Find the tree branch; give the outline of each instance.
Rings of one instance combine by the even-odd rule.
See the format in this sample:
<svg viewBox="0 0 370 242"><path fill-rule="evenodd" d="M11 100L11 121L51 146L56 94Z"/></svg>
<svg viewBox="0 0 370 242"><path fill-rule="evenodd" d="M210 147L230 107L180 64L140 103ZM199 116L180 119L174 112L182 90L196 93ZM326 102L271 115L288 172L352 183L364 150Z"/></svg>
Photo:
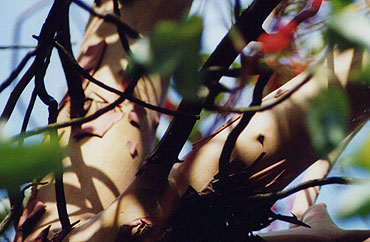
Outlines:
<svg viewBox="0 0 370 242"><path fill-rule="evenodd" d="M201 72L212 66L215 66L223 68L228 68L239 54L242 49L235 48L232 40L232 36L237 30L244 38L243 46L246 46L249 42L257 39L257 38L263 31L261 26L265 19L280 1L278 0L255 0L241 15L239 19L232 27L202 67ZM185 118L178 118L174 117L166 133L158 145L147 160L147 163L165 163L169 170L178 159L178 155L186 141L196 121L195 119ZM214 103L209 101L210 100L214 100L218 93L218 88L215 92L215 87L218 87L218 82L223 75L219 74L211 79L205 79L204 84L209 87L210 93L207 98L209 100L200 99L191 101L182 101L179 106L178 111L184 112L194 115L199 115L206 103ZM255 23L252 25L249 23Z"/></svg>
<svg viewBox="0 0 370 242"><path fill-rule="evenodd" d="M297 91L304 85L309 81L311 80L313 74L309 74L307 77L292 89L280 97L279 97L273 102L265 105L259 106L253 105L247 108L239 109L233 109L225 107L213 105L215 106L206 108L211 111L216 111L222 113L243 113L258 112L262 112L270 109L276 106L286 100Z"/></svg>
<svg viewBox="0 0 370 242"><path fill-rule="evenodd" d="M225 192L227 185L227 176L230 158L235 145L238 138L240 134L245 128L249 122L256 112L252 111L253 112L245 112L242 117L240 121L236 126L229 134L224 144L219 160L219 177L221 181L219 182L226 182L226 183L221 183L226 186L224 190ZM253 98L250 106L260 105L262 103L263 91L269 79L272 74L268 74L266 75L260 75L254 88L253 94Z"/></svg>
<svg viewBox="0 0 370 242"><path fill-rule="evenodd" d="M120 96L124 96L126 99L131 101L132 102L142 106L145 108L149 109L165 114L175 116L177 115L185 117L190 117L199 119L199 115L197 116L192 115L174 110L167 109L147 103L141 100L134 97L135 96L125 94L125 93L107 85L104 83L96 79L80 66L73 56L69 55L69 54L60 43L55 43L56 48L62 52L66 57L73 67L74 68L85 78L89 81L93 83L106 90L116 94Z"/></svg>
<svg viewBox="0 0 370 242"><path fill-rule="evenodd" d="M129 37L135 39L139 38L139 33L132 28L128 25L126 23L122 22L118 16L111 14L101 14L95 11L85 3L83 1L79 0L72 0L73 2L90 13L93 16L103 19L108 22L115 24L117 27L118 28L122 29Z"/></svg>
<svg viewBox="0 0 370 242"><path fill-rule="evenodd" d="M36 65L34 61L22 77L15 87L11 93L9 98L3 111L0 117L0 118L3 122L7 122L7 121L10 117L20 96L26 87L30 82L35 74L36 69Z"/></svg>
<svg viewBox="0 0 370 242"><path fill-rule="evenodd" d="M12 83L22 70L31 57L35 55L36 53L35 49L34 51L28 52L17 67L16 68L10 75L0 86L0 93L7 87Z"/></svg>
<svg viewBox="0 0 370 242"><path fill-rule="evenodd" d="M83 107L85 96L84 91L82 87L82 81L78 71L76 71L71 63L63 53L58 49L59 56L63 67L68 87L68 94L70 98L71 104L70 110L70 114L72 118L81 117L83 113ZM70 55L73 56L72 47L70 39L69 18L69 10L71 2L69 1L64 1L63 0L64 4L61 15L62 15L57 28L56 40L63 46L65 51Z"/></svg>
<svg viewBox="0 0 370 242"><path fill-rule="evenodd" d="M332 184L350 184L352 183L364 181L364 179L351 178L345 177L331 177L327 178L319 179L312 180L305 182L285 191L281 191L269 193L263 193L248 197L246 200L248 201L255 200L267 200L274 201L282 199L302 190L313 187L318 186L320 186Z"/></svg>
<svg viewBox="0 0 370 242"><path fill-rule="evenodd" d="M117 24L117 30L121 43L122 46L125 51L129 56L131 52L131 51L128 40L127 41L126 35L126 31L124 28L120 28ZM121 14L120 13L118 0L112 0L113 2L114 13L120 18Z"/></svg>

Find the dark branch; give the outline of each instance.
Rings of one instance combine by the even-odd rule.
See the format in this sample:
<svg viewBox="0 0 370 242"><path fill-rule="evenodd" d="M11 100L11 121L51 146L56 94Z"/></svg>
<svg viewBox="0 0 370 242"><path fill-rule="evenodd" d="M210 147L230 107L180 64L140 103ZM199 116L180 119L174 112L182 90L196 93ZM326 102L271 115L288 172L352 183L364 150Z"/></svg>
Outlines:
<svg viewBox="0 0 370 242"><path fill-rule="evenodd" d="M42 128L38 128L34 130L26 132L20 135L16 136L15 136L10 140L14 141L35 135L43 133L47 131L54 130L61 128L64 128L69 126L80 125L87 122L91 121L97 118L107 112L111 110L120 104L125 100L126 100L126 96L130 94L133 90L136 85L138 80L139 80L140 76L136 76L132 80L122 96L121 96L113 102L111 103L105 107L98 110L94 113L89 116L82 118L75 118L70 120L70 121L63 123L58 123L50 124L47 126Z"/></svg>
<svg viewBox="0 0 370 242"><path fill-rule="evenodd" d="M232 131L231 131L226 140L221 153L219 161L219 173L218 175L220 180L227 179L228 167L230 159L233 149L240 134L245 128L249 123L251 119L257 111L252 112L248 112L244 113L240 121ZM263 91L272 73L265 75L260 75L254 88L253 94L253 98L250 106L260 105L262 103ZM226 183L221 183L226 185Z"/></svg>
<svg viewBox="0 0 370 242"><path fill-rule="evenodd" d="M69 55L69 53L65 50L63 46L58 43L54 44L58 50L63 51L63 53L74 68L85 78L91 82L106 90L116 94L120 96L124 96L124 97L132 102L133 102L144 107L164 114L176 116L177 115L185 117L194 117L198 119L199 119L199 116L190 115L186 113L179 112L175 110L166 109L164 108L147 103L130 95L125 94L125 93L107 85L100 81L96 79L80 66L73 56Z"/></svg>
<svg viewBox="0 0 370 242"><path fill-rule="evenodd" d="M240 0L235 0L234 3L234 16L235 20L238 20L240 16L241 6Z"/></svg>
<svg viewBox="0 0 370 242"><path fill-rule="evenodd" d="M131 51L128 40L126 36L126 31L125 29L120 27L117 24L117 31L120 38L121 44L123 48L129 56L131 53ZM121 16L119 8L119 5L118 0L112 0L113 2L114 9L114 13L119 17Z"/></svg>
<svg viewBox="0 0 370 242"><path fill-rule="evenodd" d="M320 186L332 184L345 184L358 183L365 180L361 179L344 177L328 177L330 178L325 178L312 180L305 182L285 191L282 191L270 193L266 193L258 194L253 196L249 196L246 200L248 201L255 200L265 200L274 201L282 199L302 190L313 187L318 186Z"/></svg>
<svg viewBox="0 0 370 242"><path fill-rule="evenodd" d="M35 90L36 89L34 89L31 95L31 96L28 107L27 108L24 119L22 124L21 133L25 132L27 128L30 118L37 96L37 94ZM22 138L19 142L19 146L20 145L22 146L24 141Z"/></svg>
<svg viewBox="0 0 370 242"><path fill-rule="evenodd" d="M95 11L85 3L83 1L79 0L73 0L73 2L90 13L93 16L97 16L95 17L101 18L108 22L115 24L119 28L123 29L127 35L131 38L135 39L139 38L139 33L126 24L127 23L122 22L118 16L111 14L101 14Z"/></svg>
<svg viewBox="0 0 370 242"><path fill-rule="evenodd" d="M236 49L232 40L232 35L234 31L238 31L244 38L244 47L251 41L256 40L259 35L264 32L262 28L262 24L266 18L281 0L255 0L241 15L239 19L232 27L203 66L201 72L212 66L215 66L223 68L228 68L240 53L241 49ZM174 117L165 135L147 160L147 163L163 163L170 168L178 160L178 156L182 148L190 134L192 129L195 125L196 119ZM212 76L212 79L206 78L203 83L210 89L209 97L205 100L201 98L191 101L182 101L179 106L178 111L194 115L199 115L206 103L213 103L214 98L217 96L219 90L214 91L213 87L219 87L218 82L221 78L222 74Z"/></svg>
<svg viewBox="0 0 370 242"><path fill-rule="evenodd" d="M49 117L48 118L48 125L56 123L58 114L58 102L46 91L44 80L45 74L49 64L54 41L54 37L59 27L60 32L60 20L62 20L62 25L66 23L65 17L66 18L69 5L68 1L55 1L41 29L39 37L37 37L38 42L37 53L34 62L36 64L35 79L35 90L38 96L44 104L48 106ZM65 198L63 182L63 172L55 172L55 190L58 214L63 230L68 230L71 228L71 224L68 215ZM52 142L58 142L57 130L50 130L50 138ZM61 41L66 41L66 38Z"/></svg>
<svg viewBox="0 0 370 242"><path fill-rule="evenodd" d="M58 53L62 64L66 79L68 87L68 94L70 98L71 105L70 110L70 114L72 118L81 117L83 113L83 105L85 97L84 91L82 87L82 81L80 75L73 66L66 56L58 49ZM59 23L56 36L56 40L63 46L65 51L73 57L72 46L70 39L69 16L70 1L64 1L63 9Z"/></svg>
<svg viewBox="0 0 370 242"><path fill-rule="evenodd" d="M247 108L241 109L233 109L221 106L218 106L214 105L206 108L211 111L216 111L220 113L241 113L256 112L260 112L268 110L276 106L286 100L297 91L304 85L309 81L311 80L312 76L310 73L304 80L291 90L280 97L276 99L276 101L266 105L262 105L256 106L254 105Z"/></svg>
<svg viewBox="0 0 370 242"><path fill-rule="evenodd" d="M36 65L34 61L29 68L17 84L11 93L9 98L3 111L0 117L0 120L4 122L8 122L7 121L10 117L20 96L23 92L26 87L30 82L34 76L35 75Z"/></svg>
<svg viewBox="0 0 370 242"><path fill-rule="evenodd" d="M36 53L36 51L32 51L28 53L27 53L25 57L23 58L21 62L17 67L10 75L0 86L0 93L7 87L12 83L22 70L31 57L35 55Z"/></svg>

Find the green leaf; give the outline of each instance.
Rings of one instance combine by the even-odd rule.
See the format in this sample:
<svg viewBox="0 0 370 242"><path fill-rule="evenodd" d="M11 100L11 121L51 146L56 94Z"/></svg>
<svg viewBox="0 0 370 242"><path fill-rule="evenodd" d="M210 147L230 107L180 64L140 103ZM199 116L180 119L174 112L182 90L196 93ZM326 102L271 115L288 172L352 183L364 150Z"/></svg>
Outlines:
<svg viewBox="0 0 370 242"><path fill-rule="evenodd" d="M61 171L62 167L61 161L63 157L63 152L59 145L45 142L45 143L20 147L6 142L7 141L0 141L0 152L1 156L0 165L0 186L8 189L11 191L19 190L20 185L31 181L35 178L41 178L51 172L56 171Z"/></svg>
<svg viewBox="0 0 370 242"><path fill-rule="evenodd" d="M320 157L324 157L331 151L345 138L349 115L349 107L347 98L344 92L338 87L331 86L326 90L322 91L317 97L311 100L309 109L306 118L306 124L309 131L314 148Z"/></svg>
<svg viewBox="0 0 370 242"><path fill-rule="evenodd" d="M347 6L353 3L355 1L351 0L331 0L330 2L334 13L335 12L336 12L341 10Z"/></svg>
<svg viewBox="0 0 370 242"><path fill-rule="evenodd" d="M368 16L359 13L358 9L351 5L333 15L331 22L328 25L328 31L329 39L333 42L337 43L341 48L344 44L344 48L347 48L351 46L358 46L364 48L370 49L370 22Z"/></svg>
<svg viewBox="0 0 370 242"><path fill-rule="evenodd" d="M370 213L370 182L366 182L361 184L356 184L355 187L345 194L346 198L344 203L341 207L341 210L339 216L343 218L347 218L355 216L367 217Z"/></svg>
<svg viewBox="0 0 370 242"><path fill-rule="evenodd" d="M353 71L351 73L351 80L352 80L362 85L369 86L370 86L370 65L368 65L366 66L357 68Z"/></svg>
<svg viewBox="0 0 370 242"><path fill-rule="evenodd" d="M197 17L193 17L179 24L172 22L164 22L158 25L151 38L150 43L146 40L139 41L138 46L138 51L134 51L132 58L132 62L133 70L145 70L148 74L157 73L168 77L173 76L175 87L178 92L182 94L185 99L192 99L197 97L199 89L202 83L199 72L202 60L200 53L200 47L202 31L202 20Z"/></svg>
<svg viewBox="0 0 370 242"><path fill-rule="evenodd" d="M349 160L350 158L350 164L356 166L362 167L367 169L370 170L370 138L368 138L364 144L356 150L356 152L350 155Z"/></svg>

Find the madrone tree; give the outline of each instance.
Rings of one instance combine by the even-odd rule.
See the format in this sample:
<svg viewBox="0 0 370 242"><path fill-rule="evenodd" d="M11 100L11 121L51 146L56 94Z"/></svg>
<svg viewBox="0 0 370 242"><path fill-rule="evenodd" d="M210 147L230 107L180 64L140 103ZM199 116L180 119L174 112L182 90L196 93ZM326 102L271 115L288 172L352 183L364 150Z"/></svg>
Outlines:
<svg viewBox="0 0 370 242"><path fill-rule="evenodd" d="M331 220L323 204L313 204L318 192L311 187L329 184L348 184L356 179L325 176L347 142L369 118L370 101L368 52L370 44L366 34L370 31L368 19L369 3L364 1L349 1L335 0L325 3L329 15L322 19L317 16L323 0L298 1L254 0L245 6L237 0L231 2L234 19L231 28L213 52L203 61L200 55L201 39L203 27L201 17L188 16L193 0L96 0L92 8L79 0L55 0L38 36L36 49L28 54L1 87L1 91L8 87L28 61L32 63L17 83L1 115L2 121L8 120L20 95L32 80L35 86L20 136L2 141L1 183L7 190L12 202L12 210L1 226L2 233L12 220L16 230L16 241L327 241L364 241L370 238L370 231L349 231L338 228ZM47 92L44 79L53 49L58 52L65 74L68 90L62 101L58 102ZM77 60L71 50L68 10L71 4L76 4L91 14ZM309 27L321 27L326 38L321 51L304 58L307 63L297 63L300 45L296 40ZM39 98L49 109L48 126L26 131L35 98ZM210 133L202 137L198 129L201 111L216 114L219 120L233 113L222 127L210 127ZM291 216L276 214L270 209L277 200L309 187L296 197ZM265 233L256 236L252 233L265 227L275 220L282 220L293 224L288 230ZM172 118L164 136L154 145L161 114ZM169 85L184 97L178 106L171 103L166 96ZM308 168L306 182L292 189L282 190ZM44 143L40 145L22 144L29 136L45 133ZM194 141L192 150L183 160L179 160L179 154L187 139ZM26 205L22 207L23 195L18 188L25 183L33 188ZM368 166L365 146L356 158ZM224 77L235 78L230 86L219 80ZM246 90L250 90L251 101L245 102ZM369 205L363 204L367 212Z"/></svg>

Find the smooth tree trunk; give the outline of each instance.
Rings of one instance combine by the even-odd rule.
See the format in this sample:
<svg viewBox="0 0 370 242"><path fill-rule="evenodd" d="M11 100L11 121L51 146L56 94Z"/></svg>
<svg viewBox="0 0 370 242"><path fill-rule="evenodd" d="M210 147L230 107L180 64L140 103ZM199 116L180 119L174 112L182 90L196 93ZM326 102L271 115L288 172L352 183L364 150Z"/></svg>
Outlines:
<svg viewBox="0 0 370 242"><path fill-rule="evenodd" d="M63 179L69 217L72 223L78 220L82 223L109 206L111 202L123 192L132 181L142 162L152 149L155 138L156 129L159 122L159 114L126 100L117 107L96 119L83 125L59 130L60 142L63 146L68 147L68 156L62 161L65 168ZM91 17L80 49L79 60L80 65L97 79L107 85L122 91L128 86L130 81L125 73L128 63L127 55L123 48L115 25L107 22L97 17ZM147 0L137 0L125 3L121 8L121 20L144 36L149 35L160 21L179 21L185 16L191 5L191 0L175 0L171 1ZM33 232L28 238L32 239L43 229L51 225L49 238L53 237L54 232L58 232L60 228L57 211L53 176L43 179L50 184L46 186L40 186L36 197L46 205L46 211ZM134 96L148 103L159 106L163 104L169 83L168 78L164 79L157 75L152 75L140 79L134 91ZM83 84L86 99L84 103L85 117L106 106L120 97L84 79ZM57 122L65 122L70 120L70 99L67 95L63 100ZM113 1L105 0L94 6L94 10L104 14L113 13ZM131 51L136 52L136 41L129 38Z"/></svg>
<svg viewBox="0 0 370 242"><path fill-rule="evenodd" d="M117 235L124 241L137 233L138 226L151 227L160 229L178 200L191 185L196 191L202 191L218 172L218 160L224 143L232 127L224 129L198 147L187 156L184 162L174 166L168 178L161 176L166 173L162 166L157 164L149 166L145 171L141 172L124 192L106 209L85 223L73 230L69 235L69 241L87 240L92 241L100 241L104 238L110 238L113 242ZM234 150L232 162L237 160L243 162L251 168L252 174L249 179L255 190L270 191L278 191L282 189L319 158L314 151L305 123L305 117L310 100L328 87L328 78L318 73L305 85L292 95L289 99L267 111L257 113L242 133L238 140ZM353 89L358 87L357 84L348 82L348 73L353 54L351 50L335 56L337 75L341 86L349 95L353 110L352 118L363 116L365 110L369 108L370 93L365 86L353 93ZM308 73L304 73L291 80L280 89L290 90L300 83ZM265 98L264 103L274 101L278 89ZM151 234L149 241L153 241L158 234ZM368 232L360 232L361 236L368 235ZM355 235L355 231L349 231L348 234ZM330 219L325 219L324 223L329 223ZM261 135L265 137L261 143ZM145 234L140 234L145 239ZM309 229L304 233L310 233ZM352 128L357 125L353 123ZM321 216L326 216L323 212ZM324 233L322 238L326 238Z"/></svg>
<svg viewBox="0 0 370 242"><path fill-rule="evenodd" d="M168 176L167 166L160 164L150 164L137 173L143 161L151 151L159 118L158 114L126 100L113 110L90 122L82 125L59 130L62 144L70 149L68 155L63 161L65 167L64 182L68 211L71 222L80 221L68 235L65 241L130 241L135 235L144 240L153 241L160 236L161 230L176 203L191 185L196 191L202 191L218 172L218 162L224 142L237 121L224 128L208 139L199 142L195 149L188 155L183 163L174 165ZM329 86L328 76L316 72L312 79L285 101L270 109L256 114L239 137L233 152L231 162L242 161L252 174L248 179L256 190L269 191L279 191L319 158L315 152L304 120L311 99ZM117 89L124 90L130 84L125 71L128 61L116 31L116 27L96 17L92 17L87 28L79 59L80 64L96 78ZM179 20L190 7L191 0L136 0L126 2L121 9L121 19L144 35L149 35L160 20ZM366 119L364 111L370 108L370 90L348 80L353 52L348 51L335 56L335 71L340 83L336 83L349 95L352 110L351 117L355 120L359 117ZM37 198L46 205L46 211L28 239L32 240L42 230L51 225L50 239L60 229L54 192L53 177L44 178L51 183L38 189ZM169 81L156 76L141 78L134 92L135 96L147 102L157 105L163 103ZM86 116L112 102L119 97L91 83L84 81ZM279 93L291 90L307 76L309 72L305 72L291 80L264 99L263 105L274 102ZM58 122L70 120L69 110L70 104L67 96L60 112ZM113 12L113 2L107 0L102 2L95 8L100 12ZM130 40L130 47L135 52L135 41ZM349 124L353 129L361 123L357 122ZM235 115L236 120L241 116Z"/></svg>

